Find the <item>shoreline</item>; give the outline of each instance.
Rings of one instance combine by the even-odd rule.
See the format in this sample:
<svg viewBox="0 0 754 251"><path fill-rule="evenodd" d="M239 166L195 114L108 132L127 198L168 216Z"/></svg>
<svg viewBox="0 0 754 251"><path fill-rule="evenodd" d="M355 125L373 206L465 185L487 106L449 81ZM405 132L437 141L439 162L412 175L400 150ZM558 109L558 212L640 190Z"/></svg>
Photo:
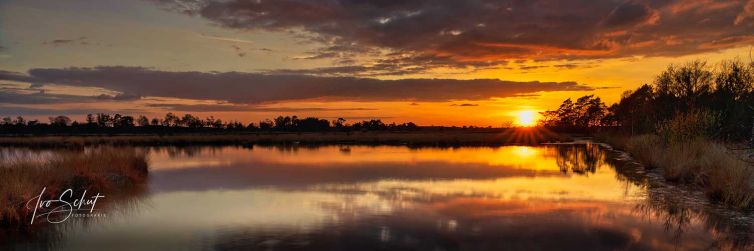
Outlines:
<svg viewBox="0 0 754 251"><path fill-rule="evenodd" d="M517 145L535 145L548 142L566 142L574 140L567 135L550 132L544 132L537 128L517 128L492 131L420 131L398 132L389 131L365 132L338 132L266 133L212 134L137 135L55 135L33 136L0 136L0 146L55 147L70 147L100 145L174 146L195 145L216 145L289 144L317 145L334 144L375 145L394 145L450 147L459 146L494 146Z"/></svg>
<svg viewBox="0 0 754 251"><path fill-rule="evenodd" d="M754 205L751 198L751 192L754 187L754 171L750 162L746 161L745 152L737 153L729 150L728 145L713 141L701 139L687 141L664 143L652 136L644 135L632 136L598 135L592 140L610 147L612 151L616 151L624 154L626 159L641 167L643 172L653 175L667 185L702 194L709 203L739 211L754 211Z"/></svg>

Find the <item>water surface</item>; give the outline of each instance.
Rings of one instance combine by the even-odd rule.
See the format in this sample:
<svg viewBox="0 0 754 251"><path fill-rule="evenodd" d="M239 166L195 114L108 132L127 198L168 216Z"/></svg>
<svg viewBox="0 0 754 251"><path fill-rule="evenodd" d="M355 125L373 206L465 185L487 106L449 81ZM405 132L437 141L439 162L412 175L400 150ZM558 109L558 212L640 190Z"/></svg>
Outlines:
<svg viewBox="0 0 754 251"><path fill-rule="evenodd" d="M747 221L688 202L675 194L652 188L645 175L629 174L616 166L615 155L593 144L574 145L439 148L413 148L396 146L326 146L316 147L288 146L243 148L239 147L143 148L149 154L150 170L145 192L126 202L112 203L105 219L72 221L51 227L55 234L12 241L11 246L16 249L43 248L70 250L520 250L688 250L750 248L751 226Z"/></svg>

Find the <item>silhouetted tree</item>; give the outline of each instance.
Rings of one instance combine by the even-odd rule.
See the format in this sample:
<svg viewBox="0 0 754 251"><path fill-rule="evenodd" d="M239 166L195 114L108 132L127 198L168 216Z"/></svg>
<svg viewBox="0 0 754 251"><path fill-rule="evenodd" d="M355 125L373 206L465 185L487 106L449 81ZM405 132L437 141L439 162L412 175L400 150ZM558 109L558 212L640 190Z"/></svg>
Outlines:
<svg viewBox="0 0 754 251"><path fill-rule="evenodd" d="M49 117L50 125L58 127L63 127L67 126L71 123L71 119L70 118L66 116L61 115L59 116L53 117Z"/></svg>
<svg viewBox="0 0 754 251"><path fill-rule="evenodd" d="M73 133L157 133L183 133L227 131L261 131L310 132L320 132L336 130L348 130L354 129L363 130L414 130L419 127L411 122L399 124L395 123L386 124L378 119L362 121L349 126L345 124L345 119L341 118L331 121L314 117L308 117L301 119L297 116L278 116L274 121L268 119L260 121L258 125L251 123L245 125L238 121L231 121L227 123L213 117L209 117L204 120L190 114L184 114L180 117L175 114L168 112L162 121L157 118L150 119L142 114L136 118L128 115L99 113L95 115L90 114L86 116L87 122L85 126L65 116L49 117L50 124L41 124L34 120L26 122L21 116L14 120L9 117L0 118L0 128L2 133Z"/></svg>
<svg viewBox="0 0 754 251"><path fill-rule="evenodd" d="M163 125L166 126L170 127L171 126L178 126L179 124L180 118L172 113L170 112L168 112L165 116L162 122Z"/></svg>
<svg viewBox="0 0 754 251"><path fill-rule="evenodd" d="M140 115L137 120L137 124L140 126L145 127L143 126L148 126L150 125L150 121L149 120L146 116L142 115Z"/></svg>
<svg viewBox="0 0 754 251"><path fill-rule="evenodd" d="M112 120L109 114L99 113L98 113L96 118L97 124L100 127L111 127L112 125Z"/></svg>
<svg viewBox="0 0 754 251"><path fill-rule="evenodd" d="M544 126L564 130L585 130L590 128L602 126L609 112L606 106L599 97L592 95L588 95L578 98L575 103L569 99L564 100L557 110L541 112L543 118L541 122Z"/></svg>
<svg viewBox="0 0 754 251"><path fill-rule="evenodd" d="M90 113L91 114L87 114L86 119L87 124L90 125L94 125L97 120L96 120L94 116Z"/></svg>
<svg viewBox="0 0 754 251"><path fill-rule="evenodd" d="M265 120L259 122L259 129L261 130L268 131L274 128L274 122L268 119Z"/></svg>

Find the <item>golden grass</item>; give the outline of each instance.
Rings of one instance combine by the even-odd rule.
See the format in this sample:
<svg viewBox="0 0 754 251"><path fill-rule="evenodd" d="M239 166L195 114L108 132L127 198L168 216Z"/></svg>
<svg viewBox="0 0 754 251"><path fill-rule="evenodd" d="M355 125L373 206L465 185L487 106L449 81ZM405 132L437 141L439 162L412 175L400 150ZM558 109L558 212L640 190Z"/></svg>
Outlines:
<svg viewBox="0 0 754 251"><path fill-rule="evenodd" d="M747 163L739 158L722 144L701 137L691 140L666 142L659 136L649 134L631 137L610 136L605 138L606 142L627 151L636 159L650 168L662 168L662 172L666 180L702 187L710 198L726 205L738 208L754 208L754 169Z"/></svg>
<svg viewBox="0 0 754 251"><path fill-rule="evenodd" d="M26 202L40 193L45 186L47 195L59 194L66 189L85 190L100 192L109 192L120 193L146 180L147 171L147 162L145 154L132 148L126 149L118 149L109 147L87 149L83 151L68 151L53 155L45 159L31 159L27 158L6 160L0 162L0 179L3 183L0 187L0 225L13 225L28 220L31 211L24 206Z"/></svg>

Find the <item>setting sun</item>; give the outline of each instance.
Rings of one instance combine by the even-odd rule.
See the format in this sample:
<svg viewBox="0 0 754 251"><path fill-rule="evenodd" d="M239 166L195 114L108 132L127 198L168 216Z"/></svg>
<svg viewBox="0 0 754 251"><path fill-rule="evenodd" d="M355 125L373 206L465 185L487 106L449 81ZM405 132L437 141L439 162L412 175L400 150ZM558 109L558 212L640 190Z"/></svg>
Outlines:
<svg viewBox="0 0 754 251"><path fill-rule="evenodd" d="M526 126L524 127L533 126L536 124L536 112L529 110L525 110L523 111L519 111L517 114L517 119L516 124L520 126Z"/></svg>

